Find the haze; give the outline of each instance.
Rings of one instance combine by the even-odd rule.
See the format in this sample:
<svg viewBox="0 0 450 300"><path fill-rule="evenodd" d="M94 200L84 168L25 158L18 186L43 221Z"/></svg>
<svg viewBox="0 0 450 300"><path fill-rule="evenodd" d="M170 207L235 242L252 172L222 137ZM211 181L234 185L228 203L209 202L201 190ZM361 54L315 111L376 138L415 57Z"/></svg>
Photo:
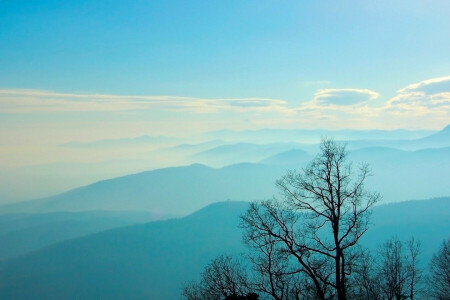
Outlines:
<svg viewBox="0 0 450 300"><path fill-rule="evenodd" d="M14 300L14 276L4 275L27 264L11 259L62 242L115 228L194 214L187 222L211 222L217 214L237 218L247 202L271 198L278 193L274 183L289 169L302 169L320 152L319 144L326 137L346 145L355 166L364 162L370 163L374 176L368 179L367 187L383 194L379 204L396 203L391 211L398 211L405 201L439 198L426 222L430 222L429 241L425 229L414 223L424 241L427 260L448 234L448 215L436 208L446 211L450 190L450 2L442 0L374 1L175 1L1 1L0 6L0 225L0 239L11 244L0 251L0 294ZM39 261L63 253L72 259L82 254L52 250L28 259ZM239 250L239 232L216 226L230 235L230 249ZM181 280L195 278L186 268L169 288L178 292ZM220 251L211 245L210 230L201 242L213 253ZM226 200L239 201L231 208L224 204L201 210L209 205ZM381 224L366 244L374 246L373 239L384 234ZM161 299L176 299L175 294L145 293ZM211 254L192 266L198 274ZM388 210L381 208L375 213L377 220L384 220ZM29 283L40 276L38 270L30 270ZM103 296L92 291L82 295L87 299ZM165 226L155 222L146 229L157 235L153 226ZM129 232L137 241L144 238L141 233ZM236 226L237 220L231 220L222 226ZM50 224L63 224L57 233ZM423 206L411 206L411 214ZM390 231L398 223L387 223ZM49 275L48 283L60 275ZM49 295L43 286L42 299ZM402 219L400 227L410 225ZM407 234L398 228L399 236ZM106 233L101 240L109 241Z"/></svg>

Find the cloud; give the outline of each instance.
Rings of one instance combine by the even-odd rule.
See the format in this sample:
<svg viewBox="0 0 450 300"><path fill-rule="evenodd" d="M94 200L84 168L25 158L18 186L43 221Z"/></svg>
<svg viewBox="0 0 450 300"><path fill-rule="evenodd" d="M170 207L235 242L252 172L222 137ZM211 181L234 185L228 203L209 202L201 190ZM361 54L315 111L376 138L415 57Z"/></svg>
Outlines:
<svg viewBox="0 0 450 300"><path fill-rule="evenodd" d="M352 89L322 89L317 91L314 96L314 100L320 105L336 105L341 106L354 105L368 102L368 101L376 99L379 97L379 94L373 91L366 89Z"/></svg>
<svg viewBox="0 0 450 300"><path fill-rule="evenodd" d="M397 94L386 103L386 110L393 114L402 115L400 114L420 115L431 114L439 116L450 116L450 76L434 78L409 85L397 91Z"/></svg>
<svg viewBox="0 0 450 300"><path fill-rule="evenodd" d="M450 118L450 76L425 80L407 86L398 90L396 94L390 98L384 99L374 90L356 88L330 89L318 89L312 97L296 106L286 100L267 98L204 98L173 96L142 96L99 94L65 93L37 90L26 90L0 89L0 113L21 114L74 112L112 112L109 118L113 121L115 113L130 112L143 112L145 119L159 126L174 125L175 119L179 127L202 128L215 122L217 129L231 126L254 127L353 128L437 128L447 125ZM185 113L182 119L175 117L178 112ZM158 116L157 120L152 116Z"/></svg>
<svg viewBox="0 0 450 300"><path fill-rule="evenodd" d="M418 83L412 84L398 91L399 93L418 92L422 92L428 94L433 94L446 93L450 92L450 76L441 77L425 80Z"/></svg>
<svg viewBox="0 0 450 300"><path fill-rule="evenodd" d="M90 94L60 93L48 91L34 90L9 90L5 89L0 91L0 113L7 113L59 112L71 111L72 112L87 112L92 111L115 112L155 109L173 111L181 111L200 114L205 113L214 113L226 110L239 112L258 111L285 111L286 101L282 100L265 98L232 98L216 99L173 96L134 96L124 95Z"/></svg>

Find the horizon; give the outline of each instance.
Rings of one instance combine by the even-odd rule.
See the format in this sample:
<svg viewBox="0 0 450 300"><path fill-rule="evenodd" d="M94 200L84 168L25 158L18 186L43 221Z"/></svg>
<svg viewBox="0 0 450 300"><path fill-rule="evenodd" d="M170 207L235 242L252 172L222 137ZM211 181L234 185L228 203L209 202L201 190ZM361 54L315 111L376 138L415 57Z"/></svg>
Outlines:
<svg viewBox="0 0 450 300"><path fill-rule="evenodd" d="M207 4L200 1L138 2L66 1L62 3L48 0L29 3L3 2L0 6L0 123L0 202L29 199L52 194L95 181L140 171L195 162L187 156L165 155L154 151L182 144L195 144L218 140L263 143L262 137L219 137L225 131L241 134L266 130L330 131L338 139L358 139L343 135L339 131L407 131L405 137L391 135L389 139L414 139L439 131L450 124L450 41L442 37L450 35L449 5L448 1L411 1L364 3L354 0L339 3L286 1L281 5L275 2L214 1ZM284 138L267 136L268 142L294 142L310 144L320 140L320 136L291 136L284 134ZM140 136L160 137L147 146L130 143ZM75 173L64 181L63 165L73 169ZM49 181L58 181L53 188L45 188ZM105 151L105 142L116 148ZM131 145L117 145L127 138ZM26 194L28 188L37 192Z"/></svg>
<svg viewBox="0 0 450 300"><path fill-rule="evenodd" d="M0 242L0 300L118 299L193 300L213 299L281 300L300 299L450 299L450 285L444 276L450 252L450 0L303 1L243 0L132 0L37 0L33 1L0 1Z"/></svg>

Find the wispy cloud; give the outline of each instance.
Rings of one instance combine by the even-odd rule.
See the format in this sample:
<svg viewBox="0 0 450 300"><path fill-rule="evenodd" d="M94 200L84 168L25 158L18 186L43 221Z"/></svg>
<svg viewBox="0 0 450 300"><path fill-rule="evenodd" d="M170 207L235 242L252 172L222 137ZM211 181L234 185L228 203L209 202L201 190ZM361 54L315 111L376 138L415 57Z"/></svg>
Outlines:
<svg viewBox="0 0 450 300"><path fill-rule="evenodd" d="M76 112L101 111L116 112L151 109L170 110L174 110L195 113L214 113L219 111L228 110L239 112L284 110L286 105L286 101L277 99L261 98L229 98L215 99L173 96L140 96L97 94L86 94L60 93L48 91L34 90L11 90L5 89L0 91L0 112L5 113L61 112L67 111Z"/></svg>
<svg viewBox="0 0 450 300"><path fill-rule="evenodd" d="M303 103L296 109L297 113L301 118L308 119L322 126L337 126L350 128L358 124L368 124L368 120L373 118L379 112L379 108L373 106L370 102L378 98L380 94L368 89L345 88L343 89L321 89L317 91L312 99Z"/></svg>
<svg viewBox="0 0 450 300"><path fill-rule="evenodd" d="M450 117L450 76L434 78L409 85L397 91L397 94L386 103L386 110L393 114L402 115L426 115L430 114L438 116L446 116Z"/></svg>
<svg viewBox="0 0 450 300"><path fill-rule="evenodd" d="M35 113L84 112L103 112L118 113L131 111L136 112L152 112L153 116L158 116L159 125L165 122L173 123L171 112L185 113L186 119L178 120L181 126L194 126L194 122L214 122L221 126L228 126L232 117L234 122L247 121L232 126L257 126L270 127L285 126L348 128L372 128L419 127L436 128L447 125L450 119L450 76L425 80L407 86L398 90L394 96L384 99L376 91L360 88L336 88L318 89L309 100L294 103L282 99L260 98L204 98L173 96L139 96L100 94L62 93L38 90L22 90L0 89L0 113L25 114ZM166 114L157 114L162 111L169 112Z"/></svg>
<svg viewBox="0 0 450 300"><path fill-rule="evenodd" d="M376 99L380 96L378 93L368 89L361 89L347 88L345 89L323 89L319 90L315 93L313 101L315 101L320 105L337 105L341 106L354 105L368 102L368 101Z"/></svg>

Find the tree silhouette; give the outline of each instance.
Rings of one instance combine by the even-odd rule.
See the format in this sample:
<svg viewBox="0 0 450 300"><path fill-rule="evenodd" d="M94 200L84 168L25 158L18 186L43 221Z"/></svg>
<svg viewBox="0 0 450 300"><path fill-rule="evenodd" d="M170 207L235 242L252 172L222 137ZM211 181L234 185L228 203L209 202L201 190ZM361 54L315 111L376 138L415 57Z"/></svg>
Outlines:
<svg viewBox="0 0 450 300"><path fill-rule="evenodd" d="M371 208L381 196L377 193L368 192L365 188L365 181L371 174L368 164L363 164L355 168L347 160L348 153L345 147L331 139L324 139L321 144L320 153L300 172L290 171L276 183L280 193L280 197L264 201L251 203L247 211L241 218L240 226L244 231L243 239L250 249L248 257L250 265L245 267L237 260L230 257L220 256L204 269L200 283L187 285L182 295L188 300L201 299L224 299L232 297L245 297L254 293L273 299L336 299L343 300L348 298L349 277L356 266L361 254L358 247L358 242L368 229ZM251 275L247 277L247 270L251 270Z"/></svg>
<svg viewBox="0 0 450 300"><path fill-rule="evenodd" d="M207 265L202 274L200 283L193 283L189 284L183 289L182 294L183 297L188 300L212 300L225 299L229 300L234 299L258 299L256 295L250 292L246 271L239 260L227 255L220 255Z"/></svg>
<svg viewBox="0 0 450 300"><path fill-rule="evenodd" d="M429 284L430 296L436 299L442 300L446 299L450 299L450 238L444 241L438 252L434 254L430 262L430 277Z"/></svg>
<svg viewBox="0 0 450 300"><path fill-rule="evenodd" d="M306 284L313 287L315 299L347 299L347 276L351 274L356 258L355 247L368 228L370 214L368 209L380 198L380 194L367 192L364 185L366 178L371 175L368 165L363 164L355 171L351 163L347 162L348 153L344 147L331 139L324 139L321 144L320 152L310 164L300 172L290 171L276 183L281 193L281 199L252 203L246 214L242 218L242 226L245 231L245 240L250 244L264 245L265 241L269 239L275 243L277 252L296 263L294 268L289 272L301 274L306 279Z"/></svg>
<svg viewBox="0 0 450 300"><path fill-rule="evenodd" d="M388 240L379 247L375 255L371 255L367 250L360 255L352 277L351 292L351 299L379 300L383 299L392 300L409 299L414 300L421 289L422 270L419 268L420 242L412 238L403 244L396 236Z"/></svg>

